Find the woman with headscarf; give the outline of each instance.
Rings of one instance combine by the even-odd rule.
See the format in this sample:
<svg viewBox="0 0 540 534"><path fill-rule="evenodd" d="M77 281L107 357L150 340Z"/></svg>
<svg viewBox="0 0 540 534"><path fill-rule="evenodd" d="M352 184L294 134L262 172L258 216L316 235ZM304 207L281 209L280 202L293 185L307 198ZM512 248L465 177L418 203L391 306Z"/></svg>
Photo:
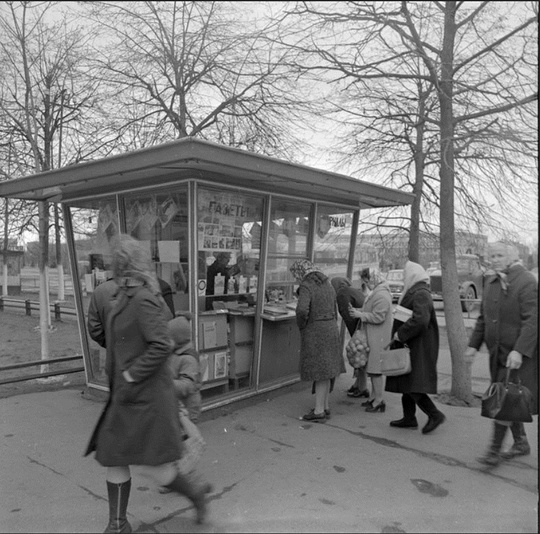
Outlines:
<svg viewBox="0 0 540 534"><path fill-rule="evenodd" d="M429 287L429 276L420 264L408 261L404 269L404 286L402 295L398 301L399 305L412 311L412 316L405 322L394 320L393 339L399 347L405 344L409 347L411 360L411 371L404 375L387 377L385 390L391 392L402 393L403 418L389 422L390 426L402 428L417 428L416 405L428 416L428 420L421 432L425 434L434 430L446 420L445 416L435 405L428 394L437 394L437 364L439 348L439 331L431 293Z"/></svg>
<svg viewBox="0 0 540 534"><path fill-rule="evenodd" d="M356 318L351 317L349 313L349 304L356 308L360 308L364 305L365 295L363 291L352 286L351 281L345 277L335 277L331 279L331 283L336 293L337 304L339 313L342 318L351 337L360 324L360 320ZM367 388L367 380L365 367L355 368L353 374L355 381L347 392L348 396L357 398L362 397L369 397L369 391Z"/></svg>
<svg viewBox="0 0 540 534"><path fill-rule="evenodd" d="M115 284L107 292L107 305L90 305L88 321L90 335L106 349L106 367L109 380L109 397L90 439L85 455L95 452L95 457L100 465L107 468L106 477L109 501L109 522L105 532L129 533L133 531L126 517L131 487L131 465L143 466L158 484L187 497L196 508L198 524L204 522L207 514L206 493L211 491L210 485L201 483L179 472L176 462L182 457L183 449L182 442L183 438L173 380L169 365L172 345L168 329L169 310L161 296L148 249L143 243L127 235L120 235L114 247L112 270Z"/></svg>
<svg viewBox="0 0 540 534"><path fill-rule="evenodd" d="M366 268L361 271L360 275L363 283L365 283L370 292L365 299L364 304L360 311L350 305L349 312L350 316L361 320L362 324L366 326L366 331L369 353L366 371L371 380L372 388L371 396L366 402L362 403L367 412L385 412L386 405L383 399L383 376L381 372L380 353L391 341L393 315L392 310L392 298L389 285L378 270L373 268Z"/></svg>
<svg viewBox="0 0 540 534"><path fill-rule="evenodd" d="M345 368L337 320L336 294L327 276L318 269L308 260L297 260L292 265L289 270L299 284L296 312L296 320L301 334L300 365L300 376L302 380L313 382L312 391L315 395L315 408L302 417L305 421L323 422L330 417L329 396L332 391L336 377L345 372Z"/></svg>

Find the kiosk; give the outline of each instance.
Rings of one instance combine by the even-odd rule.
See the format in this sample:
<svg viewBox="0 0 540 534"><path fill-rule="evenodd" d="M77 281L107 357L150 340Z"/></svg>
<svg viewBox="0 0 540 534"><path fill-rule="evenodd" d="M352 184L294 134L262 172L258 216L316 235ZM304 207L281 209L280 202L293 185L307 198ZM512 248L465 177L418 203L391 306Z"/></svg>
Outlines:
<svg viewBox="0 0 540 534"><path fill-rule="evenodd" d="M192 138L186 139L0 183L0 196L62 203L73 280L79 280L74 289L88 387L107 391L105 371L105 352L88 337L86 323L89 294L107 278L112 237L119 232L128 233L146 243L152 255L157 276L171 286L175 310L189 310L193 315L192 327L195 347L201 354L204 408L213 407L298 381L300 337L295 318L296 283L288 269L296 259L312 259L329 276L347 276L354 280L359 277L354 258L361 209L411 204L413 195L340 175Z"/></svg>

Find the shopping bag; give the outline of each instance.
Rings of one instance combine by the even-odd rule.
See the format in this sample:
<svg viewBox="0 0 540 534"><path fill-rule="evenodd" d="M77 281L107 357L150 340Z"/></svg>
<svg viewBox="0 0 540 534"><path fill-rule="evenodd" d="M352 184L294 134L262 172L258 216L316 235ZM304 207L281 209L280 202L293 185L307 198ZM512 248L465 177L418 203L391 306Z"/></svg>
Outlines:
<svg viewBox="0 0 540 534"><path fill-rule="evenodd" d="M369 352L369 348L367 340L367 335L364 327L359 322L359 325L353 334L346 347L346 354L350 365L355 369L364 367L367 363Z"/></svg>
<svg viewBox="0 0 540 534"><path fill-rule="evenodd" d="M529 389L521 384L519 377L517 377L517 383L509 381L510 377L510 369L507 369L504 381L492 383L484 393L481 400L481 415L488 418L504 421L521 422L532 422L532 395Z"/></svg>
<svg viewBox="0 0 540 534"><path fill-rule="evenodd" d="M179 413L179 418L185 434L183 445L184 450L182 456L178 461L177 464L179 471L183 474L188 474L194 469L201 458L206 446L206 443L197 425L190 420L186 409L182 408Z"/></svg>
<svg viewBox="0 0 540 534"><path fill-rule="evenodd" d="M391 341L380 353L381 369L381 373L386 376L397 376L406 374L411 371L410 349L406 344L401 348L389 348L393 345Z"/></svg>

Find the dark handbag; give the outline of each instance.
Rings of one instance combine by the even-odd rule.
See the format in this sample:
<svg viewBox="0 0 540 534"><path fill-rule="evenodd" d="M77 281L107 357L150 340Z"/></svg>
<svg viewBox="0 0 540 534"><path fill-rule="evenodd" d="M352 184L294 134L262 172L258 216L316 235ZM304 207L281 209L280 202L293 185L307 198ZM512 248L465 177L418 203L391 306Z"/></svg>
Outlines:
<svg viewBox="0 0 540 534"><path fill-rule="evenodd" d="M386 376L398 376L406 374L410 372L412 368L411 365L409 346L405 345L401 348L389 348L393 345L391 341L380 353L381 373Z"/></svg>
<svg viewBox="0 0 540 534"><path fill-rule="evenodd" d="M517 383L509 381L510 377L510 370L509 367L506 371L505 381L492 383L482 396L481 403L481 415L488 418L504 421L521 422L532 422L532 395L529 389L521 384L519 376L517 378Z"/></svg>

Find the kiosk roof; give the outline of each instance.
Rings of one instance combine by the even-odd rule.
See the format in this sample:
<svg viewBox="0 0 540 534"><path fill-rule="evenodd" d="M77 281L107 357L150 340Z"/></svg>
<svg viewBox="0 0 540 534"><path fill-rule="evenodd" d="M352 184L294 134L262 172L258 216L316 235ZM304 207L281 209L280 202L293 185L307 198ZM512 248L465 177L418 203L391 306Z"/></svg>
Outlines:
<svg viewBox="0 0 540 534"><path fill-rule="evenodd" d="M91 195L109 194L144 187L171 184L180 180L197 179L212 183L252 189L263 192L289 195L293 197L332 202L363 208L385 207L410 204L414 198L411 194L363 181L344 175L330 172L198 139L188 137L182 139L118 155L65 167L0 183L0 196L39 201L44 200L59 202Z"/></svg>

